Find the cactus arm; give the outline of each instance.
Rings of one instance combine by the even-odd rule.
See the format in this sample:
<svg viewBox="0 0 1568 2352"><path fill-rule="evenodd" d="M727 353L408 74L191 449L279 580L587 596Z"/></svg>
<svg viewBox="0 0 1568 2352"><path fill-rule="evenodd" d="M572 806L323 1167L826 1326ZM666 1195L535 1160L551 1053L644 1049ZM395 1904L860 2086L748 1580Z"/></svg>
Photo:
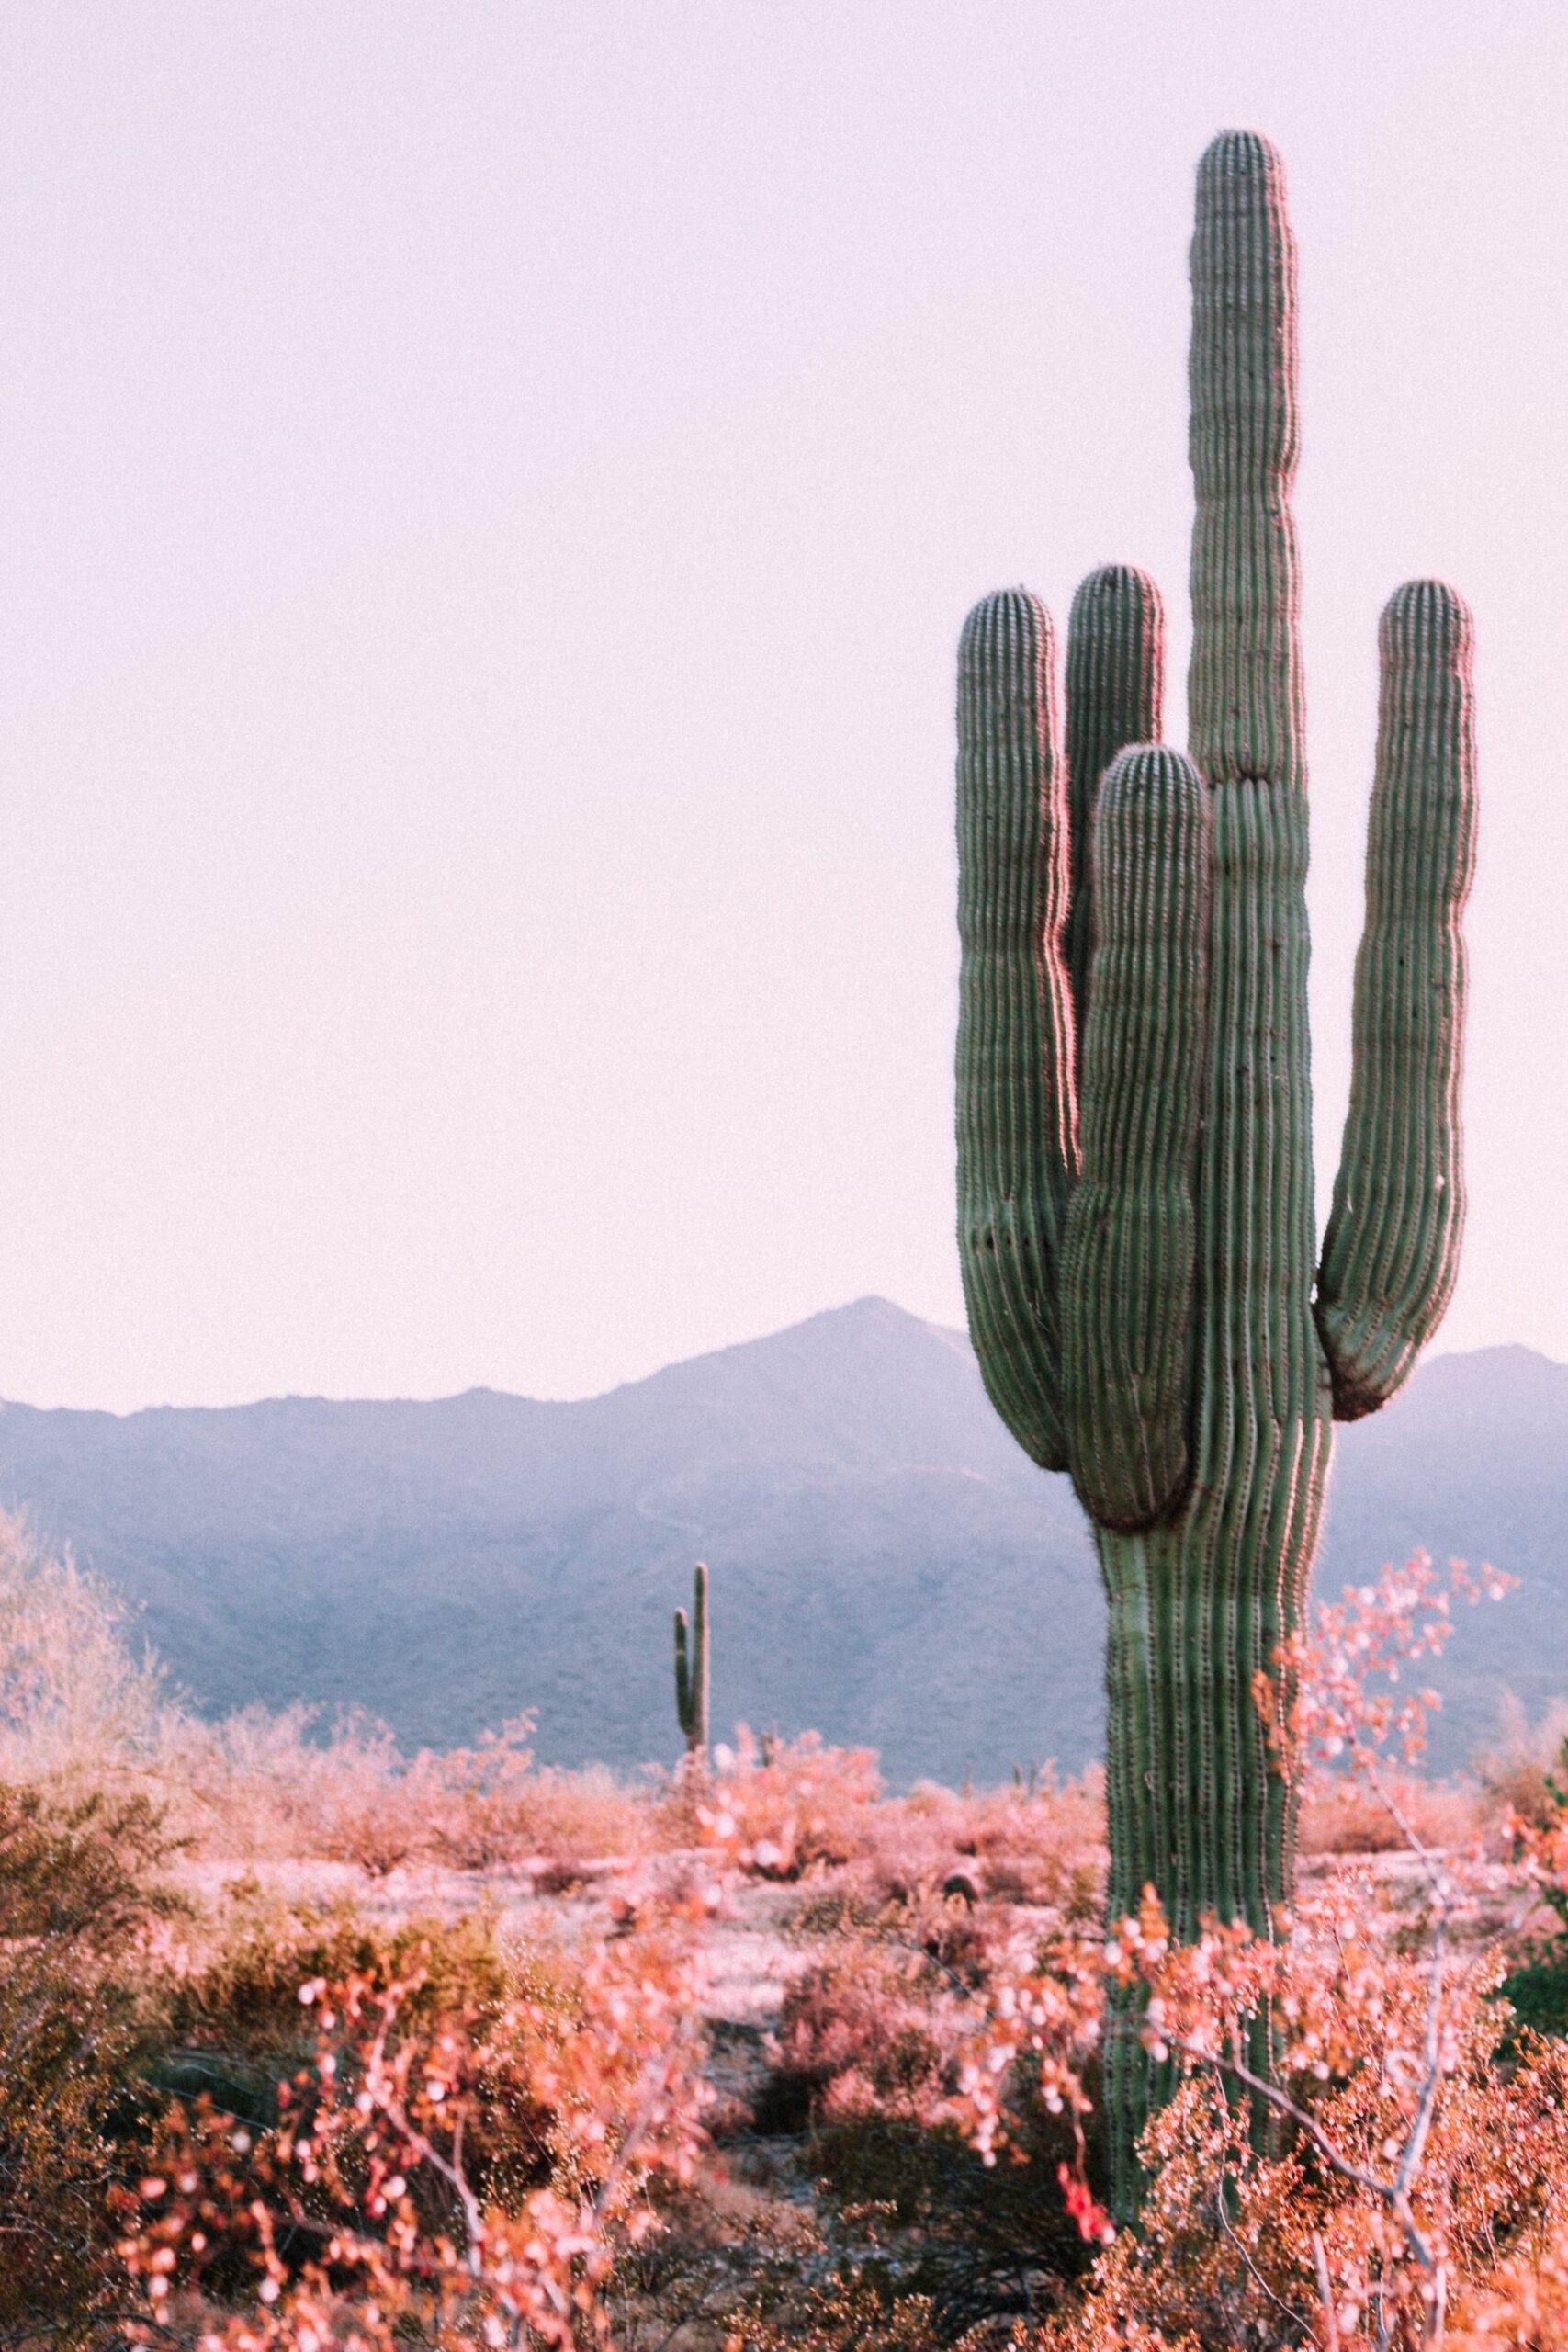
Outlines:
<svg viewBox="0 0 1568 2352"><path fill-rule="evenodd" d="M1063 1279L1063 1369L1074 1483L1090 1516L1106 1528L1128 1531L1151 1526L1179 1502L1187 1485L1195 1274L1194 1166L1200 1123L1206 1012L1210 845L1209 797L1199 773L1176 751L1145 747L1122 751L1101 782L1092 833L1097 939L1081 1094L1082 1174L1069 1210Z"/></svg>
<svg viewBox="0 0 1568 2352"><path fill-rule="evenodd" d="M1461 925L1475 859L1476 800L1471 616L1461 598L1442 582L1423 580L1395 590L1382 616L1379 741L1368 829L1366 922L1355 973L1351 1099L1318 1281L1317 1320L1332 1374L1336 1419L1350 1420L1381 1408L1403 1385L1448 1305L1454 1284L1464 1208L1461 1102L1466 957Z"/></svg>
<svg viewBox="0 0 1568 2352"><path fill-rule="evenodd" d="M1128 745L1157 743L1162 734L1164 669L1164 612L1154 580L1132 566L1107 565L1088 575L1074 595L1069 616L1066 669L1071 889L1065 939L1080 1059L1086 1037L1094 937L1092 846L1094 810L1100 780L1116 754Z"/></svg>
<svg viewBox="0 0 1568 2352"><path fill-rule="evenodd" d="M1077 1154L1071 991L1062 941L1069 888L1068 807L1055 695L1053 627L1041 603L1019 589L986 597L969 616L961 637L958 717L959 923L962 948L957 1053L958 1241L970 1327L987 1391L1013 1436L1043 1468L1066 1468L1059 1371L1058 1265Z"/></svg>
<svg viewBox="0 0 1568 2352"><path fill-rule="evenodd" d="M1196 225L1191 252L1193 328L1190 364L1190 453L1197 498L1191 563L1193 643L1189 682L1191 757L1216 788L1246 778L1304 786L1303 683L1299 641L1299 557L1290 502L1298 453L1296 261L1280 158L1269 141L1251 132L1224 132L1211 143L1200 164Z"/></svg>

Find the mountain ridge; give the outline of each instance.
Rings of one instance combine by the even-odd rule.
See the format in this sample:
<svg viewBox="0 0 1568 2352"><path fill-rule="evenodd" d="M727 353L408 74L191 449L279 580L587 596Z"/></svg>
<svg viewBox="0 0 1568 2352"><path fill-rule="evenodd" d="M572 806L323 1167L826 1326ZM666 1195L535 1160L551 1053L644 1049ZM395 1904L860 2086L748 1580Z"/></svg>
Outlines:
<svg viewBox="0 0 1568 2352"><path fill-rule="evenodd" d="M279 1397L224 1408L150 1407L128 1415L9 1404L0 1408L0 1502L21 1507L129 1597L175 1676L206 1709L294 1701L368 1707L409 1742L447 1742L534 1707L541 1756L562 1764L674 1755L668 1619L701 1555L715 1572L715 1724L740 1718L879 1746L891 1777L1002 1777L1015 1759L1055 1754L1070 1768L1100 1747L1102 1606L1089 1535L1066 1481L1038 1473L990 1410L965 1337L873 1296L682 1362L585 1399L532 1399L481 1386L434 1400ZM1490 1731L1505 1685L1535 1708L1568 1687L1568 1368L1519 1346L1433 1358L1387 1412L1341 1433L1319 1589L1361 1580L1418 1544L1520 1573L1525 1588L1499 1611L1461 1617L1439 1675L1453 1701L1435 1752L1451 1764Z"/></svg>

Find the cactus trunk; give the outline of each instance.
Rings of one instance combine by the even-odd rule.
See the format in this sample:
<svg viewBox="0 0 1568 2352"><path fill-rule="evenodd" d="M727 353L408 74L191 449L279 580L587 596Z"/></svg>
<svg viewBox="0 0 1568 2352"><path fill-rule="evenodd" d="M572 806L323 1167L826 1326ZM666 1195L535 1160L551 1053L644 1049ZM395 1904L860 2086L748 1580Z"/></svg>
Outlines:
<svg viewBox="0 0 1568 2352"><path fill-rule="evenodd" d="M1333 1421L1376 1408L1404 1380L1451 1292L1462 1211L1459 1089L1465 961L1459 929L1474 849L1470 617L1438 582L1399 590L1382 621L1383 694L1345 1149L1315 1299L1306 919L1307 811L1292 488L1297 455L1294 255L1278 155L1254 134L1224 133L1202 158L1192 254L1191 459L1196 491L1190 761L1144 741L1158 730L1159 599L1125 566L1095 574L1075 599L1064 763L1047 615L1023 590L986 599L964 628L959 709L960 863L959 1231L972 1332L989 1395L1040 1465L1067 1468L1094 1524L1109 1604L1110 1917L1120 1919L1152 1888L1183 1939L1212 1916L1272 1934L1292 1891L1296 1789L1270 1749L1257 1690L1300 1620L1325 1498ZM1137 2038L1135 2003L1118 1996L1107 2046L1106 2097L1118 2209L1136 2206L1136 2139L1160 2086Z"/></svg>
<svg viewBox="0 0 1568 2352"><path fill-rule="evenodd" d="M1314 1239L1306 1013L1305 803L1297 787L1247 779L1215 790L1206 1121L1200 1166L1198 1401L1190 1498L1172 1521L1134 1533L1096 1529L1109 1605L1108 1724L1111 1918L1135 1912L1145 1887L1156 1888L1178 1938L1191 1940L1206 1914L1270 1931L1292 1888L1297 1790L1272 1755L1254 1693L1258 1674L1273 1674L1280 1638L1297 1630L1319 1529L1332 1442L1329 1379L1311 1315ZM1108 2120L1123 2211L1136 2192L1134 2149L1155 2081L1124 2012L1108 2046Z"/></svg>

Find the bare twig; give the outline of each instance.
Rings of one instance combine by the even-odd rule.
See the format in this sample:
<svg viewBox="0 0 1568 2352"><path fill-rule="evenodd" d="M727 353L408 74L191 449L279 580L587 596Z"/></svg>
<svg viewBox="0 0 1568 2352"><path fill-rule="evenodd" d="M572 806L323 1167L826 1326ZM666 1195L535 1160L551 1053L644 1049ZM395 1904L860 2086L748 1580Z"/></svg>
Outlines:
<svg viewBox="0 0 1568 2352"><path fill-rule="evenodd" d="M1314 2229L1311 2235L1314 2269L1324 2323L1323 2352L1340 2352L1337 2315L1324 2243L1320 2233Z"/></svg>
<svg viewBox="0 0 1568 2352"><path fill-rule="evenodd" d="M1222 2231L1238 2254L1247 2270L1268 2301L1295 2326L1300 2324L1300 2316L1275 2292L1254 2262L1246 2245L1235 2229L1225 2210L1226 2182L1222 2178L1216 2195L1216 2210Z"/></svg>

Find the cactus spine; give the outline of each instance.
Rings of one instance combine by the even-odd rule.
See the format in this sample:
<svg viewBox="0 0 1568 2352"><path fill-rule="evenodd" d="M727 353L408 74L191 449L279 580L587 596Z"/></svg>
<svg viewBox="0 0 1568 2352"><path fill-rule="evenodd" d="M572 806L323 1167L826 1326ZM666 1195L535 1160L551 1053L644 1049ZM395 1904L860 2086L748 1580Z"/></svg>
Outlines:
<svg viewBox="0 0 1568 2352"><path fill-rule="evenodd" d="M1453 590L1430 581L1398 589L1381 623L1382 704L1369 835L1366 929L1356 972L1352 1099L1322 1265L1314 1265L1304 886L1307 832L1295 533L1289 502L1297 458L1295 260L1278 154L1255 134L1222 133L1200 164L1192 270L1190 458L1195 483L1189 759L1161 748L1159 598L1137 571L1111 566L1079 588L1069 620L1065 762L1050 618L1022 589L985 598L964 625L958 686L961 1010L958 1046L959 1238L971 1331L988 1393L1014 1435L1042 1467L1068 1470L1094 1524L1109 1607L1110 1914L1120 1918L1152 1883L1182 1938L1209 1912L1269 1932L1294 1881L1295 1790L1272 1759L1254 1690L1300 1613L1318 1532L1334 1419L1375 1410L1403 1384L1451 1295L1463 1206L1459 1098L1465 970L1460 923L1472 867L1475 810L1470 616ZM1135 2140L1156 2086L1135 2035L1110 2037L1105 2085L1119 2206L1136 2202Z"/></svg>
<svg viewBox="0 0 1568 2352"><path fill-rule="evenodd" d="M682 1608L674 1611L674 1669L678 1723L686 1741L688 1758L705 1770L708 1753L709 1727L710 1654L707 1566L699 1561L694 1571L694 1602L691 1621Z"/></svg>

